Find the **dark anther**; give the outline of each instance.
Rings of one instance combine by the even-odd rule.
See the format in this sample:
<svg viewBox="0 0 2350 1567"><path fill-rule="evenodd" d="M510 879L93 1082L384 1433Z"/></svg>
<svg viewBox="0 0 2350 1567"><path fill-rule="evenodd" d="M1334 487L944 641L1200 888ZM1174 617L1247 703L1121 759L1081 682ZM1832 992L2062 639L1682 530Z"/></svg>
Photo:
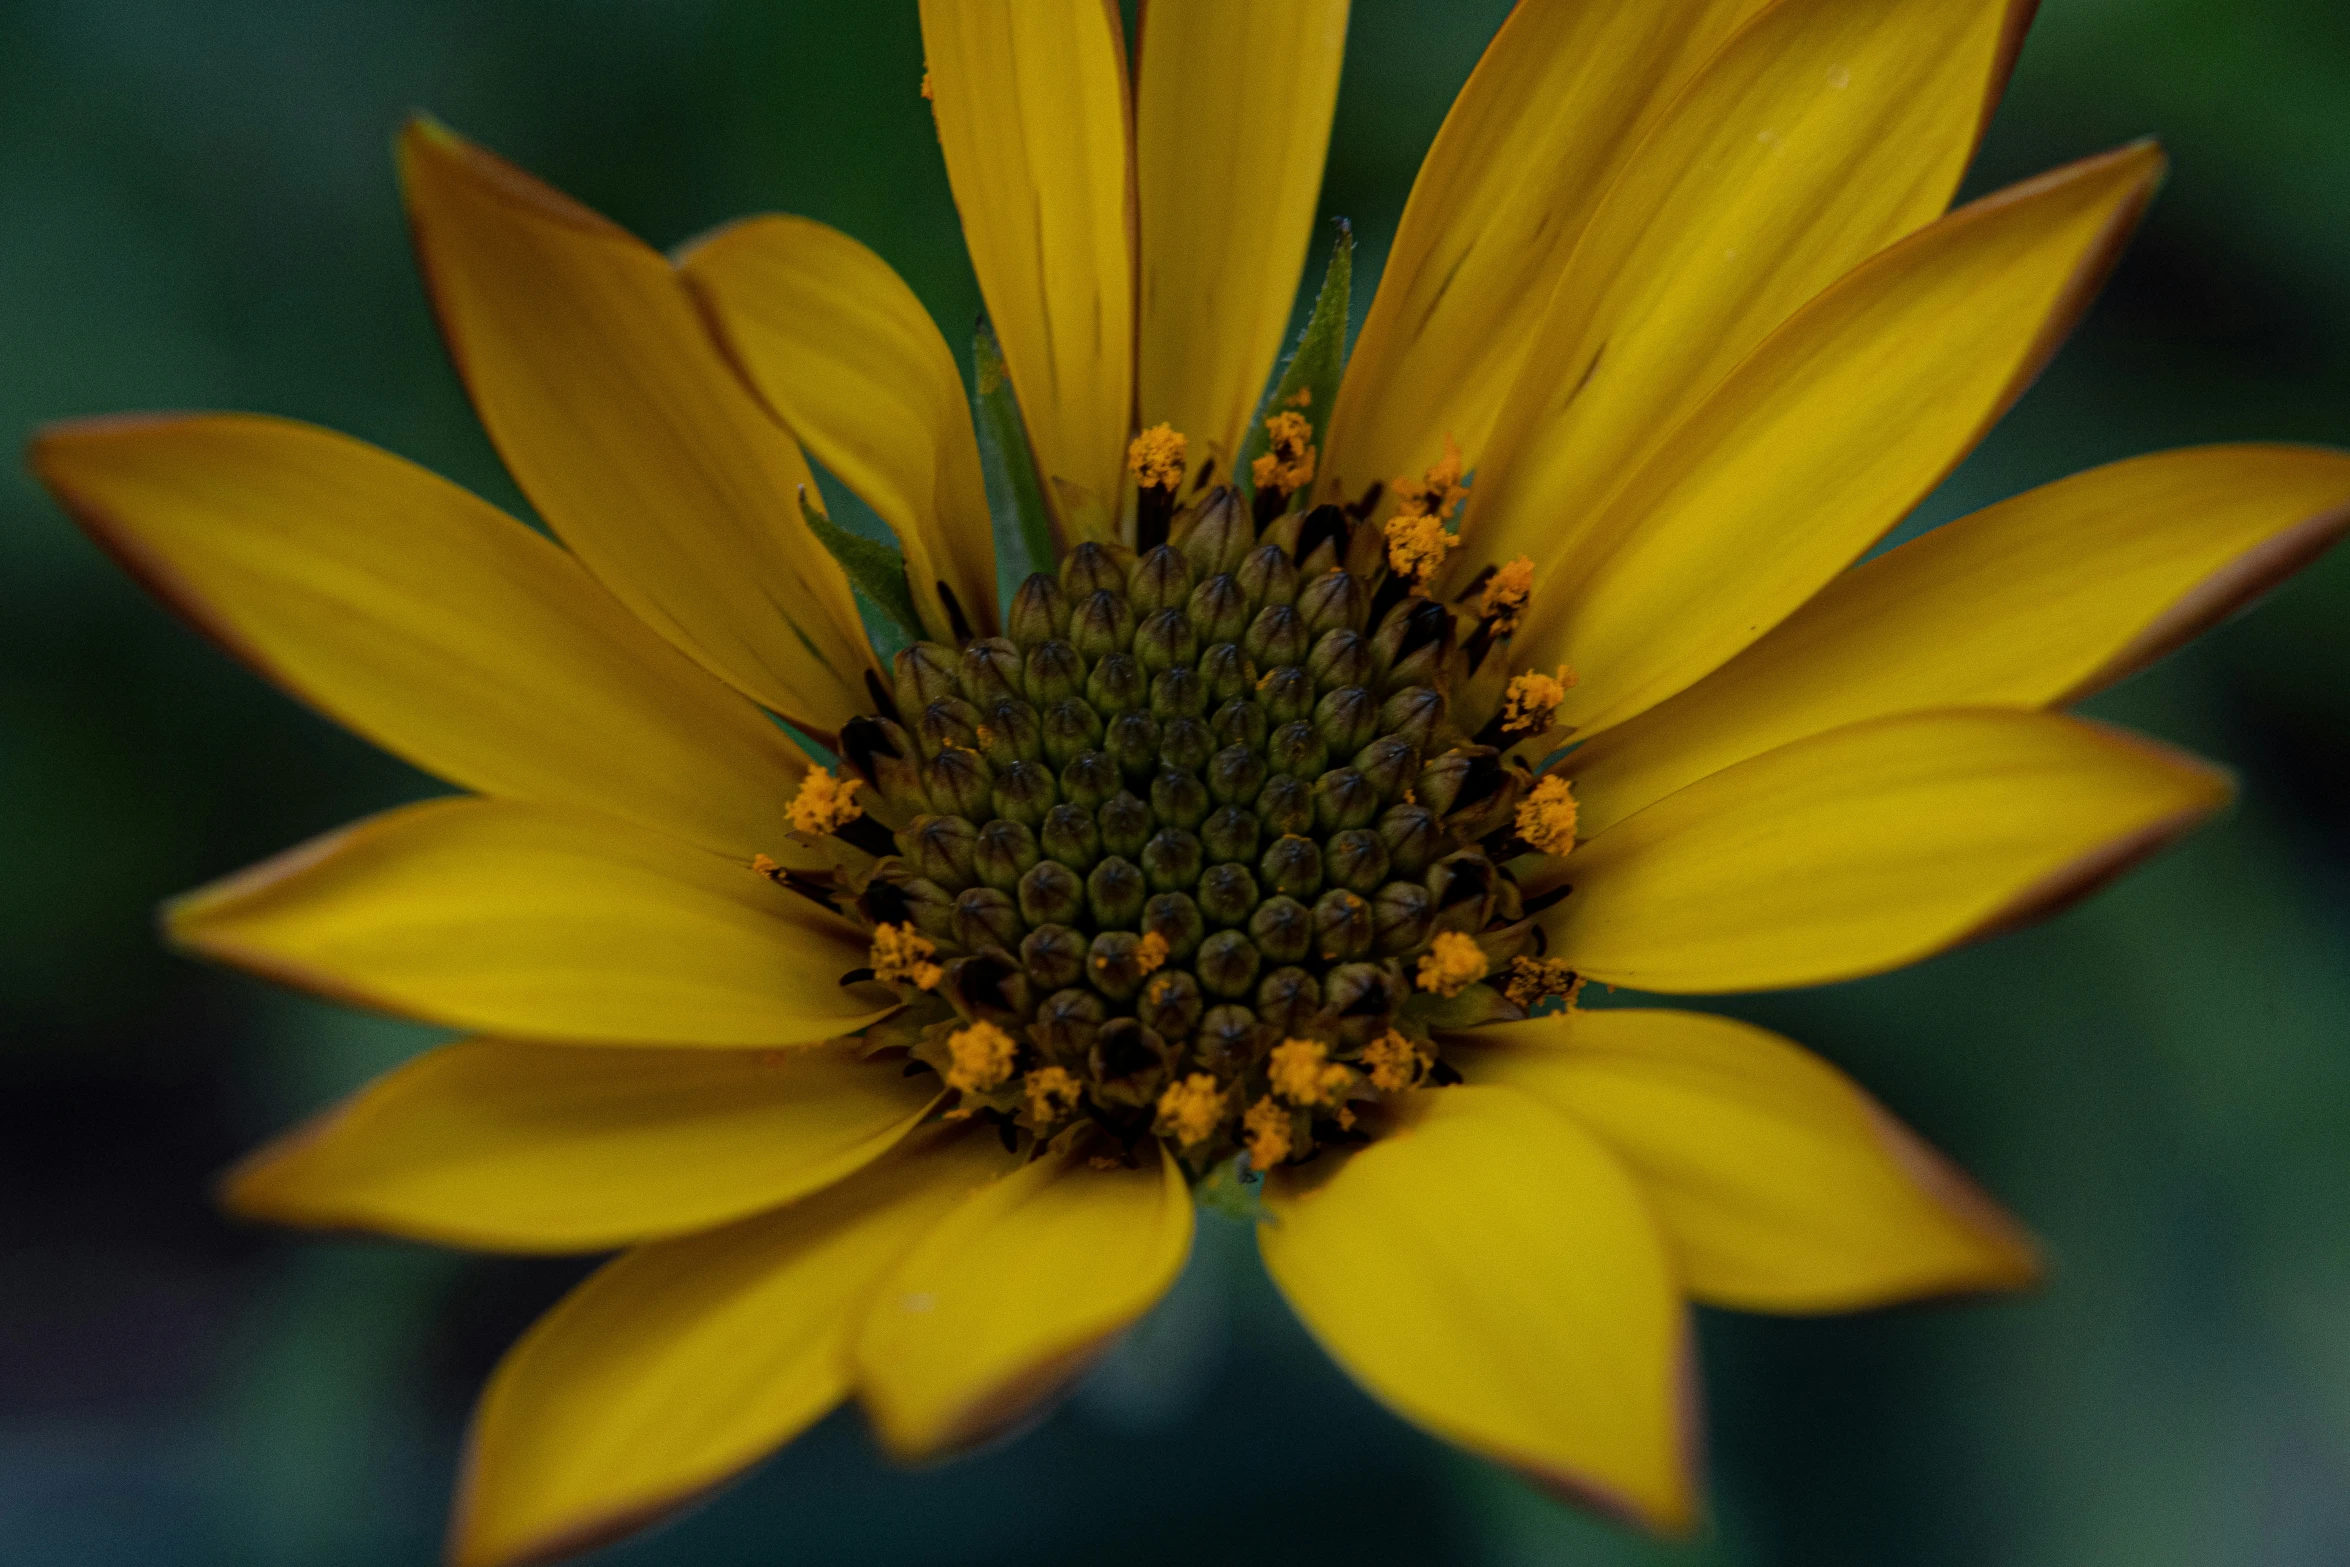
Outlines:
<svg viewBox="0 0 2350 1567"><path fill-rule="evenodd" d="M936 590L949 621L950 628L958 644L970 642L973 634L966 614L953 590L944 580L936 582Z"/></svg>
<svg viewBox="0 0 2350 1567"><path fill-rule="evenodd" d="M902 1069L901 1077L910 1078L935 1070L926 1063L917 1059L907 1061Z"/></svg>
<svg viewBox="0 0 2350 1567"><path fill-rule="evenodd" d="M1529 917L1538 915L1557 905L1573 892L1572 883L1563 883L1558 886L1524 901L1523 914ZM1538 929L1537 936L1542 934Z"/></svg>
<svg viewBox="0 0 2350 1567"><path fill-rule="evenodd" d="M897 759L901 753L877 718L860 716L850 720L841 731L842 755L857 772L869 781L876 781L875 760L881 757Z"/></svg>
<svg viewBox="0 0 2350 1567"><path fill-rule="evenodd" d="M1427 1081L1430 1085L1439 1087L1456 1085L1464 1080L1459 1070L1448 1062L1440 1058L1429 1069Z"/></svg>
<svg viewBox="0 0 2350 1567"><path fill-rule="evenodd" d="M1384 485L1382 481L1373 481L1357 500L1344 508L1346 515L1357 521L1368 519L1376 510L1383 497Z"/></svg>
<svg viewBox="0 0 2350 1567"><path fill-rule="evenodd" d="M837 911L837 906L829 888L796 872L787 870L780 876L780 885L829 911Z"/></svg>
<svg viewBox="0 0 2350 1567"><path fill-rule="evenodd" d="M877 713L893 720L900 720L900 714L888 685L882 680L878 671L868 666L863 673L863 681ZM859 719L851 722L865 722L869 720Z"/></svg>
<svg viewBox="0 0 2350 1567"><path fill-rule="evenodd" d="M1325 504L1314 508L1305 515L1299 529L1293 558L1301 567L1312 558L1318 548L1325 543L1332 545L1334 558L1344 556L1350 533L1346 511L1337 505Z"/></svg>
<svg viewBox="0 0 2350 1567"><path fill-rule="evenodd" d="M838 982L840 986L845 987L874 980L877 973L869 966L862 966L852 969L843 974Z"/></svg>
<svg viewBox="0 0 2350 1567"><path fill-rule="evenodd" d="M894 837L884 825L870 816L861 816L835 829L835 835L855 847L877 857L895 853Z"/></svg>
<svg viewBox="0 0 2350 1567"><path fill-rule="evenodd" d="M1017 1151L1019 1144L1018 1132L1013 1121L999 1117L995 1121L1000 1144L1004 1151L1008 1153Z"/></svg>

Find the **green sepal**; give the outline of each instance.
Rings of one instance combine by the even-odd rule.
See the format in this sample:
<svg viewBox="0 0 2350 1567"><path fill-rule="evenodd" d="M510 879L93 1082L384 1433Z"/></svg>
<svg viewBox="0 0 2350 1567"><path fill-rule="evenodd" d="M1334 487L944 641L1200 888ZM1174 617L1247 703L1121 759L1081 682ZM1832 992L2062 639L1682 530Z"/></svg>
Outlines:
<svg viewBox="0 0 2350 1567"><path fill-rule="evenodd" d="M1195 1198L1200 1208L1251 1224L1257 1223L1265 1216L1261 1198L1263 1179L1260 1173L1252 1171L1244 1177L1241 1171L1241 1156L1236 1155L1218 1164L1193 1187Z"/></svg>
<svg viewBox="0 0 2350 1567"><path fill-rule="evenodd" d="M1251 476L1254 460L1271 448L1264 422L1286 407L1301 412L1312 427L1314 448L1321 450L1344 368L1350 304L1353 241L1350 224L1343 218L1335 220L1337 233L1319 293L1297 345L1275 385L1252 418L1232 477L1244 495L1254 494ZM1301 406L1294 401L1304 391L1308 400Z"/></svg>
<svg viewBox="0 0 2350 1567"><path fill-rule="evenodd" d="M1032 573L1053 571L1056 558L1053 528L1016 396L997 336L984 316L977 324L974 341L974 419L986 495L997 547L999 606L1007 612L1012 595Z"/></svg>
<svg viewBox="0 0 2350 1567"><path fill-rule="evenodd" d="M810 530L840 564L853 586L913 640L920 640L925 634L910 591L903 556L898 550L839 527L816 506L803 485L798 497L802 517Z"/></svg>

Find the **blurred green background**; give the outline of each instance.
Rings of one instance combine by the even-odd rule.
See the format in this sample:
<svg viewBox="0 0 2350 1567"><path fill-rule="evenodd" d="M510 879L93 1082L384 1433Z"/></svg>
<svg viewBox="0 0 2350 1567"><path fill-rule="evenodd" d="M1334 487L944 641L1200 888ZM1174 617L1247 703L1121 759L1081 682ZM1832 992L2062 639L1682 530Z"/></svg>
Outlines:
<svg viewBox="0 0 2350 1567"><path fill-rule="evenodd" d="M2099 701L2097 710L2227 761L2244 780L2240 806L2182 849L2055 924L1886 979L1738 1006L1845 1063L2042 1230L2060 1266L2036 1297L1807 1323L1710 1317L1703 1324L1715 1524L1694 1547L1662 1548L1584 1520L1387 1418L1322 1361L1263 1282L1245 1234L1214 1225L1176 1297L1042 1428L975 1459L914 1476L881 1465L854 1419L836 1418L687 1520L596 1559L608 1563L1281 1563L2320 1564L2350 1559L2350 555L2337 554L2250 616ZM307 1003L161 954L149 913L159 898L430 785L278 697L141 598L13 467L0 480L0 1559L19 1567L427 1563L434 1558L465 1404L502 1345L579 1270L251 1233L210 1211L207 1182L239 1150L421 1045L417 1031ZM663 245L750 210L793 209L845 227L896 264L959 343L978 305L923 103L913 5L703 0L0 0L0 430L123 407L248 407L314 419L384 443L517 506L443 358L410 266L387 145L402 114L423 106ZM2173 179L2111 289L2058 365L1922 517L1933 522L2084 465L2172 444L2250 437L2350 441L2350 9L2337 0L2049 0L1973 184L1979 189L2150 131L2172 147ZM1358 0L1324 206L1355 219L1374 276L1419 155L1504 7L1498 0Z"/></svg>

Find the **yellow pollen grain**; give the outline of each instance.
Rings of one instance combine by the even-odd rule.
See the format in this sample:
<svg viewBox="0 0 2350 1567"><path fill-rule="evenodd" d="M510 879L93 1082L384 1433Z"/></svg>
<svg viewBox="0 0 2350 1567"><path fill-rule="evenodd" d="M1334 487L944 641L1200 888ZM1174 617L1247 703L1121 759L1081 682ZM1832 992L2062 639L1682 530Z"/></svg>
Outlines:
<svg viewBox="0 0 2350 1567"><path fill-rule="evenodd" d="M1313 393L1310 385L1301 386L1288 398L1284 400L1284 407L1300 409L1311 407Z"/></svg>
<svg viewBox="0 0 2350 1567"><path fill-rule="evenodd" d="M1550 996L1565 997L1571 1010L1584 982L1574 970L1563 960L1521 956L1512 960L1510 978L1505 989L1506 998L1522 1007L1529 1007Z"/></svg>
<svg viewBox="0 0 2350 1567"><path fill-rule="evenodd" d="M1480 617L1493 621L1496 633L1507 634L1514 631L1522 615L1529 596L1534 576L1534 566L1529 556L1519 556L1498 568L1485 587L1480 607Z"/></svg>
<svg viewBox="0 0 2350 1567"><path fill-rule="evenodd" d="M1271 450L1257 457L1252 465L1252 480L1257 489L1293 493L1310 483L1316 471L1316 448L1311 444L1312 426L1304 416L1286 408L1263 421L1271 443Z"/></svg>
<svg viewBox="0 0 2350 1567"><path fill-rule="evenodd" d="M786 809L795 830L813 837L829 833L861 817L865 813L851 798L861 782L855 779L840 781L825 769L811 769Z"/></svg>
<svg viewBox="0 0 2350 1567"><path fill-rule="evenodd" d="M922 76L920 86L920 96L927 101L934 101L934 95L931 74L926 68Z"/></svg>
<svg viewBox="0 0 2350 1567"><path fill-rule="evenodd" d="M1416 586L1432 575L1459 541L1444 529L1441 518L1430 514L1401 513L1389 520L1384 529L1390 568Z"/></svg>
<svg viewBox="0 0 2350 1567"><path fill-rule="evenodd" d="M1489 972L1489 962L1483 950L1471 936L1455 931L1446 931L1435 935L1431 950L1418 964L1417 981L1419 988L1448 998L1456 996L1470 985L1482 979Z"/></svg>
<svg viewBox="0 0 2350 1567"><path fill-rule="evenodd" d="M1168 958L1170 949L1166 938L1157 931L1144 933L1138 942L1135 955L1135 962L1138 973L1145 975L1152 974L1164 966Z"/></svg>
<svg viewBox="0 0 2350 1567"><path fill-rule="evenodd" d="M754 854L750 868L756 873L774 879L779 878L782 868L779 863L763 853Z"/></svg>
<svg viewBox="0 0 2350 1567"><path fill-rule="evenodd" d="M1418 1085L1429 1064L1429 1058L1420 1046L1398 1031L1392 1029L1364 1048L1363 1060L1374 1088L1391 1093L1407 1091Z"/></svg>
<svg viewBox="0 0 2350 1567"><path fill-rule="evenodd" d="M1031 1128L1040 1131L1065 1118L1076 1109L1082 1092L1080 1083L1070 1072L1059 1066L1046 1066L1029 1074L1023 1082L1024 1115Z"/></svg>
<svg viewBox="0 0 2350 1567"><path fill-rule="evenodd" d="M1139 487L1146 489L1173 489L1184 475L1187 449L1187 438L1167 423L1163 422L1139 433L1130 444L1127 455L1127 466Z"/></svg>
<svg viewBox="0 0 2350 1567"><path fill-rule="evenodd" d="M1001 1027L983 1020L949 1035L948 1046L951 1060L946 1079L949 1086L965 1092L985 1093L997 1088L1009 1078L1017 1051L1016 1041Z"/></svg>
<svg viewBox="0 0 2350 1567"><path fill-rule="evenodd" d="M1578 807L1567 779L1548 774L1537 781L1529 794L1519 803L1515 815L1516 834L1537 852L1564 857L1574 848L1578 823Z"/></svg>
<svg viewBox="0 0 2350 1567"><path fill-rule="evenodd" d="M929 960L935 952L935 944L910 926L886 924L876 926L868 960L878 980L887 983L909 983L923 990L933 989L943 977L943 967Z"/></svg>
<svg viewBox="0 0 2350 1567"><path fill-rule="evenodd" d="M1269 1080L1275 1095L1300 1106L1336 1104L1355 1080L1351 1068L1327 1060L1327 1047L1316 1040L1289 1039L1273 1050L1269 1062Z"/></svg>
<svg viewBox="0 0 2350 1567"><path fill-rule="evenodd" d="M1462 455L1451 434L1444 438L1443 457L1420 477L1398 477L1391 484L1401 514L1431 516L1441 520L1449 516L1466 491L1462 481L1465 469Z"/></svg>
<svg viewBox="0 0 2350 1567"><path fill-rule="evenodd" d="M1290 1113L1268 1096L1258 1100L1245 1114L1243 1123L1247 1147L1252 1165L1260 1171L1268 1170L1288 1157L1291 1150Z"/></svg>
<svg viewBox="0 0 2350 1567"><path fill-rule="evenodd" d="M975 727L975 735L979 748L984 750L993 746L995 738L994 732L985 724L981 724Z"/></svg>
<svg viewBox="0 0 2350 1567"><path fill-rule="evenodd" d="M1502 713L1503 731L1538 733L1548 729L1557 708L1564 701L1567 691L1577 685L1577 676L1563 663L1554 675L1546 675L1538 671L1528 671L1513 678L1505 689Z"/></svg>
<svg viewBox="0 0 2350 1567"><path fill-rule="evenodd" d="M1214 1135L1224 1119L1226 1104L1225 1097L1215 1078L1207 1073L1194 1073L1167 1088L1157 1102L1157 1121L1154 1129L1161 1135L1172 1136L1182 1147L1189 1148L1205 1142Z"/></svg>

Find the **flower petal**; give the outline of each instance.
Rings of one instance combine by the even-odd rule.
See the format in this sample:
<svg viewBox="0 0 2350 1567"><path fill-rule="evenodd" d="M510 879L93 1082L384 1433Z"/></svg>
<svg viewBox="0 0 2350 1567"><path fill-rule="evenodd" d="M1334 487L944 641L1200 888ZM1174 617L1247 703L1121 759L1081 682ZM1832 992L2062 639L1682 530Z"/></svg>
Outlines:
<svg viewBox="0 0 2350 1567"><path fill-rule="evenodd" d="M1567 661L1584 675L1557 715L1590 735L1668 697L1710 671L1798 607L1927 494L2022 392L2079 313L2150 194L2163 162L2155 148L2140 146L2070 167L1964 208L1855 269L1772 335L1601 506L1572 564L1539 585L1511 652L1536 668Z"/></svg>
<svg viewBox="0 0 2350 1567"><path fill-rule="evenodd" d="M744 692L812 731L827 735L870 704L860 679L872 660L845 576L799 518L797 492L813 483L798 448L753 399L723 360L669 261L619 228L439 126L416 122L401 139L401 167L418 249L443 330L480 415L510 472L550 526L616 596L681 649Z"/></svg>
<svg viewBox="0 0 2350 1567"><path fill-rule="evenodd" d="M2204 765L2140 739L2054 714L1979 709L1910 714L1848 726L1789 744L1700 780L1614 825L1553 867L1575 890L1541 918L1554 956L1599 981L1663 992L1736 992L1816 984L1879 972L2055 911L2181 835L2227 800L2226 779Z"/></svg>
<svg viewBox="0 0 2350 1567"><path fill-rule="evenodd" d="M2021 1228L1933 1150L1833 1067L1774 1034L1732 1019L1663 1009L1580 1011L1479 1031L1460 1063L1471 1082L1506 1085L1534 1096L1595 1133L1632 1172L1653 1205L1692 1298L1713 1305L1768 1313L1845 1311L1949 1292L2019 1288L2038 1276L2037 1250Z"/></svg>
<svg viewBox="0 0 2350 1567"><path fill-rule="evenodd" d="M900 1459L927 1458L992 1434L1060 1385L1108 1338L1142 1315L1170 1285L1189 1253L1193 1222L1192 1198L1174 1157L1162 1150L1155 1167L1101 1171L1069 1152L1049 1154L974 1196L923 1238L878 1292L854 1342L859 1392L883 1444Z"/></svg>
<svg viewBox="0 0 2350 1567"><path fill-rule="evenodd" d="M35 469L102 546L200 628L284 688L400 756L459 785L494 795L592 807L746 858L763 847L785 851L789 800L808 762L773 723L638 622L562 549L454 485L382 450L319 428L253 415L105 419L49 428L34 443Z"/></svg>
<svg viewBox="0 0 2350 1567"><path fill-rule="evenodd" d="M1692 1523L1693 1370L1684 1311L1658 1224L1629 1172L1582 1128L1514 1088L1467 1086L1417 1095L1417 1121L1350 1156L1279 1174L1269 1182L1259 1244L1273 1279L1316 1338L1372 1394L1416 1424L1606 1509L1672 1531Z"/></svg>
<svg viewBox="0 0 2350 1567"><path fill-rule="evenodd" d="M1485 443L1566 261L1630 151L1724 40L1764 5L1764 0L1651 0L1642 4L1520 4L1505 19L1450 111L1417 176L1340 392L1321 469L1320 494L1329 499L1429 467L1449 434L1474 461Z"/></svg>
<svg viewBox="0 0 2350 1567"><path fill-rule="evenodd" d="M1464 517L1456 576L1527 554L1541 566L1572 559L1607 492L1772 330L1857 263L1943 214L1959 184L1999 79L2011 0L1791 0L1759 15L1718 53L1633 154L1566 266L1478 468Z"/></svg>
<svg viewBox="0 0 2350 1567"><path fill-rule="evenodd" d="M2350 455L2306 448L2231 446L2150 455L2072 476L1937 529L1842 575L1770 633L1693 687L1583 745L1566 760L1588 835L1708 773L1813 732L1899 712L1958 705L2043 706L2073 701L2152 661L2299 569L2350 529Z"/></svg>
<svg viewBox="0 0 2350 1567"><path fill-rule="evenodd" d="M951 590L968 625L985 635L996 623L997 591L993 536L969 402L954 356L925 307L885 261L857 241L823 224L793 216L765 216L730 225L680 257L680 269L709 308L732 357L760 396L819 459L892 528L905 555L908 580L927 630L943 643L957 640L939 588Z"/></svg>
<svg viewBox="0 0 2350 1567"><path fill-rule="evenodd" d="M968 249L1018 397L1049 502L1069 537L1107 538L1117 515L1134 392L1134 209L1128 88L1121 17L1109 0L923 0L919 10L937 128Z"/></svg>
<svg viewBox="0 0 2350 1567"><path fill-rule="evenodd" d="M893 1064L867 1061L853 1042L762 1052L576 1046L473 1040L440 1047L387 1074L330 1112L243 1161L226 1182L226 1201L238 1212L280 1223L373 1230L444 1244L524 1252L593 1251L716 1225L830 1185L884 1153L910 1130L937 1098L936 1085L907 1081Z"/></svg>
<svg viewBox="0 0 2350 1567"><path fill-rule="evenodd" d="M540 806L462 798L401 807L310 843L176 901L166 912L170 937L187 949L350 1002L496 1035L563 1042L781 1046L816 1042L849 1033L889 1012L838 981L865 960L866 942L854 926L741 864L612 819Z"/></svg>
<svg viewBox="0 0 2350 1567"><path fill-rule="evenodd" d="M539 1320L502 1360L475 1415L449 1551L455 1567L496 1567L561 1559L645 1526L737 1473L823 1415L849 1391L849 1340L859 1309L885 1271L945 1213L1009 1162L991 1138L944 1130L919 1134L900 1151L806 1201L714 1231L642 1247L606 1265Z"/></svg>
<svg viewBox="0 0 2350 1567"><path fill-rule="evenodd" d="M1231 475L1248 420L1264 390L1291 314L1311 235L1339 81L1349 0L1292 0L1271 7L1251 0L1154 0L1142 12L1136 130L1140 249L1138 399L1140 425L1168 422L1188 436L1191 467L1214 454L1219 475Z"/></svg>

